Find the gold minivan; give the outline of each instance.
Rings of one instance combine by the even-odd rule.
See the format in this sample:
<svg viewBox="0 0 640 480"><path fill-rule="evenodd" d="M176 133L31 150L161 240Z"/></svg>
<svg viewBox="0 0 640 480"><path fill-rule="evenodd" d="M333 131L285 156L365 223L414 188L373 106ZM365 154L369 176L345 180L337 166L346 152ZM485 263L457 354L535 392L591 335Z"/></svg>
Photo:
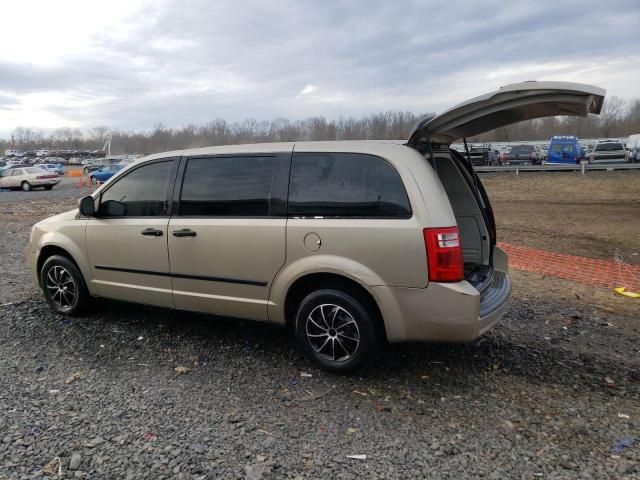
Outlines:
<svg viewBox="0 0 640 480"><path fill-rule="evenodd" d="M476 339L501 318L511 289L505 253L496 246L496 228L489 199L469 159L449 147L455 141L522 120L555 115L585 115L600 112L605 92L598 87L564 82L526 82L507 86L419 122L407 141L344 141L259 144L190 149L148 156L125 168L80 203L78 209L43 220L33 227L27 254L34 280L55 312L72 315L81 311L95 296L223 316L259 320L293 327L301 349L324 369L335 372L352 371L373 356L379 342L428 341L464 342Z"/></svg>

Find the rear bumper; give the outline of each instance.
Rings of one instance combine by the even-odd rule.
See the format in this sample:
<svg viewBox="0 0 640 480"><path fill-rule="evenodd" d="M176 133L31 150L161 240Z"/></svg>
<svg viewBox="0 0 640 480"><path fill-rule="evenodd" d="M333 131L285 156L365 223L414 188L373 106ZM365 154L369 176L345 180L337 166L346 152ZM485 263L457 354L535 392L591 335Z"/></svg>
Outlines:
<svg viewBox="0 0 640 480"><path fill-rule="evenodd" d="M385 323L387 338L390 342L426 341L443 342L470 342L481 336L498 322L504 314L511 291L511 282L505 267L503 271L495 269L491 282L480 292L469 283L465 281L454 283L430 283L427 288L374 287L371 289L380 307Z"/></svg>

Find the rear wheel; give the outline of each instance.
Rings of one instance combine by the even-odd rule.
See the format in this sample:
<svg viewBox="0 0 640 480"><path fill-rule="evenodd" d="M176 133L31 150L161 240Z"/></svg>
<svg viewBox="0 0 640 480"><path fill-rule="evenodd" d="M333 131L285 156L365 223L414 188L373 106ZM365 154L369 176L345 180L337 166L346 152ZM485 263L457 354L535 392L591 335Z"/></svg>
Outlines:
<svg viewBox="0 0 640 480"><path fill-rule="evenodd" d="M24 191L31 191L32 189L31 185L26 181L23 181L21 184L21 189Z"/></svg>
<svg viewBox="0 0 640 480"><path fill-rule="evenodd" d="M64 256L55 255L48 258L45 262L40 273L40 284L47 303L58 313L71 316L79 314L87 304L90 297L81 273L73 262Z"/></svg>
<svg viewBox="0 0 640 480"><path fill-rule="evenodd" d="M307 357L326 371L337 373L348 373L360 368L371 359L372 354L378 346L380 337L373 319L373 313L366 307L366 303L344 292L331 289L316 290L304 298L298 308L295 319L297 342Z"/></svg>
<svg viewBox="0 0 640 480"><path fill-rule="evenodd" d="M90 176L90 180L92 184L96 185L98 182L98 181L95 176Z"/></svg>
<svg viewBox="0 0 640 480"><path fill-rule="evenodd" d="M43 187L45 188L43 189L47 190L51 190L53 187L53 185L47 185Z"/></svg>

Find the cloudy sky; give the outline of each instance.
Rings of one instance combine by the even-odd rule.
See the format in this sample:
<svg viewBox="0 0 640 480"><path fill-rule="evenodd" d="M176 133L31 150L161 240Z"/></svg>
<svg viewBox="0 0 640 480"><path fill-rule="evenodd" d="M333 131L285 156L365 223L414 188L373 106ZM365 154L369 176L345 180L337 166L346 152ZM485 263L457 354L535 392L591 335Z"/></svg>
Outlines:
<svg viewBox="0 0 640 480"><path fill-rule="evenodd" d="M65 126L85 128L101 125L124 129L145 129L159 122L172 126L215 119L240 120L251 116L260 120L283 116L293 119L320 114L332 118L388 110L437 111L507 83L536 79L576 81L606 87L608 94L627 98L640 97L640 4L639 0L519 1L349 1L275 0L263 1L211 0L13 0L3 3L0 51L0 136L6 136L17 126L51 129Z"/></svg>

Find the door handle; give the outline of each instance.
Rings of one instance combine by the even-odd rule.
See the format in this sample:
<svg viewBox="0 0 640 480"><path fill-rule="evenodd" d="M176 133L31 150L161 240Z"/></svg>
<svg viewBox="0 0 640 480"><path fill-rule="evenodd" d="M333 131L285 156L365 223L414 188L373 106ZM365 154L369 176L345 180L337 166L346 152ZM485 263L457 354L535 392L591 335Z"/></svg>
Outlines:
<svg viewBox="0 0 640 480"><path fill-rule="evenodd" d="M158 237L163 235L163 234L162 230L155 229L151 228L147 228L141 232L142 235L147 236L151 236Z"/></svg>
<svg viewBox="0 0 640 480"><path fill-rule="evenodd" d="M196 236L196 232L192 230L188 229L183 229L179 230L175 230L172 232L173 236L178 237L194 237Z"/></svg>

